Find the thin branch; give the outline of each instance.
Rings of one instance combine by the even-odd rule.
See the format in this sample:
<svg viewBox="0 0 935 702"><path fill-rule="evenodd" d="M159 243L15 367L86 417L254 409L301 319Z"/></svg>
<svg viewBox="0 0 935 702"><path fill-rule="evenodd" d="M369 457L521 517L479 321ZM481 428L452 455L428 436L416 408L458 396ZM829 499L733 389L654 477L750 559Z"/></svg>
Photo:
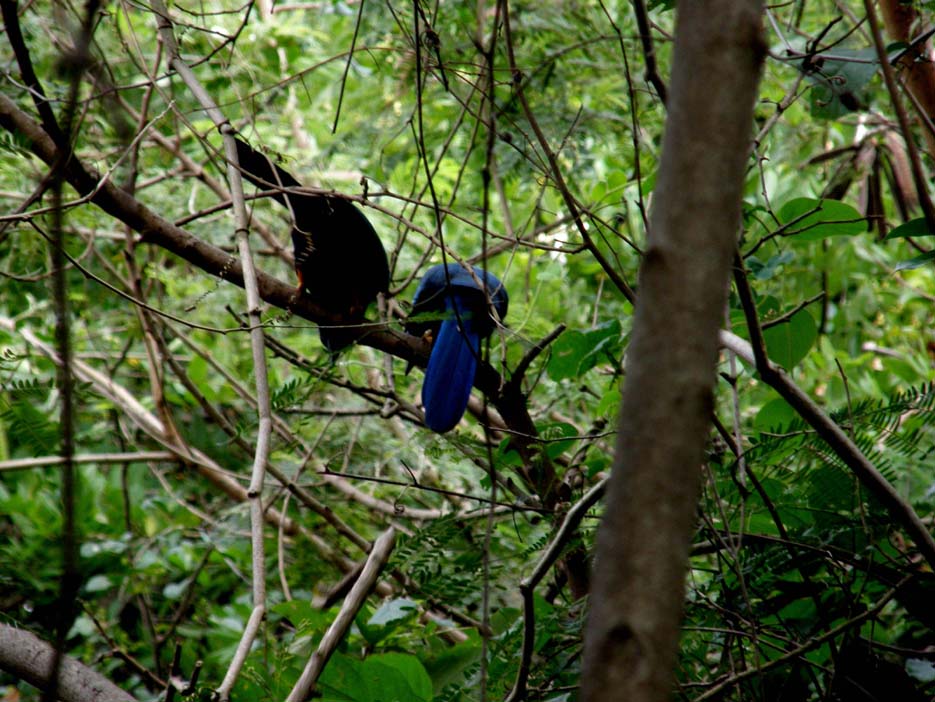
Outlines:
<svg viewBox="0 0 935 702"><path fill-rule="evenodd" d="M562 323L555 327L552 331L531 347L519 362L511 375L509 382L511 384L519 385L522 381L527 370L538 356L565 331L566 325Z"/></svg>
<svg viewBox="0 0 935 702"><path fill-rule="evenodd" d="M139 451L141 452L89 454L76 454L70 457L71 462L75 464L122 464L138 462L168 462L176 460L176 455L168 451ZM23 470L64 464L67 458L63 456L44 456L0 461L0 472Z"/></svg>
<svg viewBox="0 0 935 702"><path fill-rule="evenodd" d="M81 24L74 38L74 48L61 57L73 67L60 126L56 121L32 67L27 48L19 35L18 58L26 81L32 85L34 101L50 132L59 141L60 157L52 166L52 217L51 232L52 294L55 310L55 343L60 362L56 367L57 382L60 398L61 471L62 537L62 568L55 625L55 652L48 670L48 679L42 689L42 701L49 702L58 699L59 678L65 654L67 637L78 614L77 600L81 576L79 568L79 528L76 522L76 504L80 482L72 460L75 449L75 393L69 297L66 276L63 193L66 177L63 160L71 155L71 141L75 127L79 92L83 75L89 64L89 50L99 5L97 0L87 0ZM18 34L19 26L15 5L4 3L3 14L7 28Z"/></svg>
<svg viewBox="0 0 935 702"><path fill-rule="evenodd" d="M694 698L692 702L701 702L719 697L729 689L749 678L759 676L771 669L801 657L808 652L834 639L841 634L859 625L878 614L893 598L901 587L914 577L914 573L905 577L894 587L883 594L876 604L852 618L845 621L821 635L811 638L805 644L763 663L756 667L748 668L721 681L701 695Z"/></svg>
<svg viewBox="0 0 935 702"><path fill-rule="evenodd" d="M347 53L347 58L341 80L338 98L332 130L332 134L336 133L340 117L347 80L354 57L355 49L360 29L365 2L361 0L359 5L350 47Z"/></svg>
<svg viewBox="0 0 935 702"><path fill-rule="evenodd" d="M633 0L634 12L636 19L646 67L645 79L654 86L663 104L667 104L667 91L666 86L659 74L656 62L656 56L653 44L648 15L644 0Z"/></svg>
<svg viewBox="0 0 935 702"><path fill-rule="evenodd" d="M246 502L248 498L247 491L208 455L188 445L173 444L168 439L162 421L143 406L130 391L118 384L109 376L76 359L74 363L74 372L77 379L90 385L95 392L112 403L140 429L155 441L173 453L176 459L194 467L201 475L227 495L239 502ZM266 508L264 515L269 524L278 527L282 521L287 534L300 534L319 551L323 559L331 563L343 573L355 567L353 562L345 558L320 536L282 515L275 508ZM7 317L0 316L0 328L19 336L30 346L57 364L60 360L53 347L41 340L28 328Z"/></svg>
<svg viewBox="0 0 935 702"><path fill-rule="evenodd" d="M322 638L317 648L308 661L299 679L287 698L286 702L304 702L310 698L317 680L331 656L344 637L367 598L395 545L395 530L391 527L375 541L369 556L357 580L346 598L337 616Z"/></svg>
<svg viewBox="0 0 935 702"><path fill-rule="evenodd" d="M243 269L238 260L159 216L136 199L73 157L64 166L67 180L77 191L103 210L142 235L142 242L161 247L213 275L240 286L244 286ZM488 363L479 363L474 386L488 395L512 433L514 446L528 465L538 465L542 459L534 444L537 433L523 394L504 385L500 374ZM345 321L310 301L307 296L296 296L295 287L257 270L258 290L264 301L319 324L340 324ZM375 348L422 367L427 364L430 347L424 341L399 331L387 323L370 323L364 329L358 343ZM5 94L0 93L0 126L19 135L38 158L51 165L58 159L58 150L48 135ZM530 486L537 490L547 506L557 498L551 492L555 482L553 470L541 470L535 475L523 474Z"/></svg>
<svg viewBox="0 0 935 702"><path fill-rule="evenodd" d="M585 225L575 199L566 182L557 158L533 113L525 94L524 77L517 64L513 46L508 0L500 0L508 59L516 94L526 117L548 162L550 176L557 187L583 241L588 249L621 293L632 303L635 299L635 293L626 281L596 245Z"/></svg>
<svg viewBox="0 0 935 702"><path fill-rule="evenodd" d="M913 508L893 487L835 422L800 388L796 385L784 370L768 359L762 345L753 345L732 333L721 330L720 341L722 346L731 350L747 362L755 365L763 381L779 393L808 424L822 437L832 450L854 473L858 479L882 504L913 540L930 567L935 568L935 539ZM751 339L755 332L751 329Z"/></svg>
<svg viewBox="0 0 935 702"><path fill-rule="evenodd" d="M530 575L523 579L520 584L520 590L523 600L523 642L520 662L513 687L504 702L518 702L526 697L528 677L535 643L535 618L534 595L535 589L561 555L563 550L588 512L603 496L609 479L605 478L593 486L567 513L563 521Z"/></svg>
<svg viewBox="0 0 935 702"><path fill-rule="evenodd" d="M223 135L228 176L234 207L235 233L242 268L248 315L258 414L256 447L247 495L250 505L253 608L240 641L217 693L222 700L227 700L257 635L266 613L266 582L264 532L264 509L262 494L269 451L272 427L269 386L261 312L261 301L249 238L248 223L234 132L227 119L181 57L174 37L172 24L164 0L154 0L153 7L158 17L159 35L166 47L169 64L178 74Z"/></svg>
<svg viewBox="0 0 935 702"><path fill-rule="evenodd" d="M813 296L804 300L785 313L762 323L762 329L767 329L774 326L787 322L799 312L815 302L824 298L826 293L821 292Z"/></svg>

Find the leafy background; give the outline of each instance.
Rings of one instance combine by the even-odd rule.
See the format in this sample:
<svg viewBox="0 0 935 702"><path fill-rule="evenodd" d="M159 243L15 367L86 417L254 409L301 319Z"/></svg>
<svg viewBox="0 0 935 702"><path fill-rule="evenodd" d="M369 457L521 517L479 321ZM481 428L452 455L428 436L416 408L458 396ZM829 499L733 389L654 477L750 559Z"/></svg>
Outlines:
<svg viewBox="0 0 935 702"><path fill-rule="evenodd" d="M516 677L522 634L519 582L539 557L568 506L605 475L611 463L631 308L576 230L514 89L503 42L496 43L493 94L484 81L476 4L453 2L422 9L439 41L414 46L412 5L326 2L262 17L256 8L201 1L172 6L183 54L238 131L276 155L305 182L360 196L391 257L394 299L405 311L421 271L439 259L432 196L440 203L445 246L466 260L489 250L487 263L511 291L508 329L490 345L493 367L509 370L560 323L568 327L532 365L524 388L544 448L567 488L566 501L544 512L517 476L519 456L469 418L446 437L429 434L405 406L416 404L422 374L361 344L331 362L309 323L273 308L263 310L269 336L292 352L269 355L274 410L282 422L270 459L368 541L391 523L403 532L387 571L403 575L390 595L372 598L320 681L325 700L451 700L504 697ZM811 0L775 7L745 195L741 246L772 358L827 410L930 525L935 493L931 470L935 289L927 229L916 200L897 177L906 154L878 68L873 53L859 2L837 3L852 13L839 22L830 4ZM722 437L712 432L689 585L679 676L684 699L874 699L874 684L906 701L933 695L932 578L876 501L752 369L723 357L716 416L743 445L743 471ZM166 459L80 467L80 614L69 635L70 651L142 699L159 698L177 645L186 675L203 661L196 697L206 699L222 677L250 612L248 510L182 463ZM256 427L249 345L235 315L245 308L242 292L145 243L130 243L123 225L76 201L67 209L67 250L82 265L67 271L75 355L128 389L153 412L157 386L183 438L246 485ZM631 284L636 280L666 113L649 82L631 2L511 3L514 48L530 106L582 211L596 250ZM141 5L107 2L94 35L94 65L83 88L77 153L164 216L216 246L233 249L232 222L209 178L224 184L215 131L181 83L159 64L155 16ZM283 699L337 611L324 598L342 576L336 561L359 562L363 551L271 480L263 498L301 523L306 533L266 532L271 612L234 692L237 699ZM0 471L0 608L3 620L49 637L57 616L62 521L56 468ZM7 328L0 328L0 460L55 455L60 435L54 365ZM26 219L7 222L0 236L0 316L54 341L46 213ZM530 699L575 699L586 601L576 598L561 566L539 587ZM54 99L68 93L60 57L82 15L74 4L34 2L20 18L34 64ZM96 454L161 449L87 383L77 385L78 452ZM0 195L8 212L18 207L47 171L13 133L0 134ZM276 207L258 200L252 217L272 235L258 246L259 267L289 281L287 219ZM101 283L130 291L135 268L147 303L186 322L151 317L171 362L155 365L135 307ZM660 74L667 78L674 21L672 2L649 3ZM0 43L5 93L30 110L6 39ZM589 549L600 507L588 517L566 553ZM492 470L499 478L501 508L490 518L480 497L490 497ZM8 677L0 679L7 700L35 694ZM737 299L725 316L735 333L747 334ZM483 207L488 152L495 160L489 210ZM840 59L816 63L814 53L826 45ZM487 112L495 116L496 136L488 145ZM432 518L418 519L401 510L431 510ZM124 158L139 134L138 159ZM352 476L326 481L325 468Z"/></svg>

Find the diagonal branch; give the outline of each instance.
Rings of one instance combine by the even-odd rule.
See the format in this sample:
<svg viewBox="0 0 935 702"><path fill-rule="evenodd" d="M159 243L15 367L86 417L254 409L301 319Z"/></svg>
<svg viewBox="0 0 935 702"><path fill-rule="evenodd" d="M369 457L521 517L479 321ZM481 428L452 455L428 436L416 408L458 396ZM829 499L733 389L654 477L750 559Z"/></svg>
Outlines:
<svg viewBox="0 0 935 702"><path fill-rule="evenodd" d="M287 698L287 702L303 702L311 697L314 685L334 651L343 639L389 558L395 544L395 530L391 527L380 536L374 543L369 556L357 580L346 597L339 613L321 640L316 650L309 659L301 676Z"/></svg>
<svg viewBox="0 0 935 702"><path fill-rule="evenodd" d="M4 623L0 623L0 669L38 688L42 688L46 684L48 670L54 654L54 649L51 645L29 632ZM135 702L135 698L115 685L109 680L72 657L67 656L62 659L57 690L58 699L67 702L85 702L90 699L99 702Z"/></svg>

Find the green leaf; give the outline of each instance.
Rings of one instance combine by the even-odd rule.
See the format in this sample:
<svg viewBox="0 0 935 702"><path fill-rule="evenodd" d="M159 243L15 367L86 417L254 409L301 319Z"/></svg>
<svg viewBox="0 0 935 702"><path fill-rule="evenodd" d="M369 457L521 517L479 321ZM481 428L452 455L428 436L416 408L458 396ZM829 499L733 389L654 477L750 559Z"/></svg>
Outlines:
<svg viewBox="0 0 935 702"><path fill-rule="evenodd" d="M929 683L935 681L935 664L928 660L911 658L906 660L905 667L908 674L920 682Z"/></svg>
<svg viewBox="0 0 935 702"><path fill-rule="evenodd" d="M760 261L756 256L751 256L747 258L746 265L757 280L766 280L773 277L780 269L784 265L795 259L795 254L790 250L786 250L770 258L765 262Z"/></svg>
<svg viewBox="0 0 935 702"><path fill-rule="evenodd" d="M836 235L852 236L866 231L866 221L856 209L837 200L802 198L796 198L784 204L777 215L782 225L789 225L786 235L794 235L797 241L813 241Z"/></svg>
<svg viewBox="0 0 935 702"><path fill-rule="evenodd" d="M916 269L935 259L935 251L931 251L908 260L900 262L894 267L896 271Z"/></svg>
<svg viewBox="0 0 935 702"><path fill-rule="evenodd" d="M782 431L795 418L796 414L792 407L783 398L775 398L764 405L757 414L754 420L754 427L760 431Z"/></svg>
<svg viewBox="0 0 935 702"><path fill-rule="evenodd" d="M371 626L385 626L388 624L408 619L418 612L418 606L413 600L406 598L397 598L384 603L370 618L367 623Z"/></svg>
<svg viewBox="0 0 935 702"><path fill-rule="evenodd" d="M87 580L83 588L86 593L93 593L104 592L110 589L112 585L111 579L105 575L96 575Z"/></svg>
<svg viewBox="0 0 935 702"><path fill-rule="evenodd" d="M924 217L920 217L909 221L894 228L887 234L886 239L932 236L935 233L930 230Z"/></svg>
<svg viewBox="0 0 935 702"><path fill-rule="evenodd" d="M332 658L320 679L320 684L323 700L351 700L358 702L430 702L433 696L431 679L422 664L415 656L401 653L388 653L370 656L362 661L338 653Z"/></svg>
<svg viewBox="0 0 935 702"><path fill-rule="evenodd" d="M433 687L436 694L441 692L446 685L460 681L468 667L478 662L481 654L481 646L479 641L470 637L468 640L451 647L444 648L438 654L426 661L425 666L433 682Z"/></svg>
<svg viewBox="0 0 935 702"><path fill-rule="evenodd" d="M358 616L356 623L361 633L370 645L374 646L389 636L402 624L416 617L419 610L418 605L412 600L405 598L398 598L385 603L365 621L363 616Z"/></svg>
<svg viewBox="0 0 935 702"><path fill-rule="evenodd" d="M548 376L554 380L559 380L579 377L603 360L611 358L615 359L622 345L620 321L616 319L605 323L592 330L586 331L571 330L566 332L555 342L547 368Z"/></svg>
<svg viewBox="0 0 935 702"><path fill-rule="evenodd" d="M770 359L788 370L798 364L807 354L818 337L817 325L808 310L802 309L787 321L764 330L764 338Z"/></svg>
<svg viewBox="0 0 935 702"><path fill-rule="evenodd" d="M621 386L619 381L614 383L603 395L595 408L595 415L602 417L611 417L618 411L621 401Z"/></svg>
<svg viewBox="0 0 935 702"><path fill-rule="evenodd" d="M538 426L540 438L544 441L544 449L549 458L555 459L575 443L575 438L570 437L577 437L577 432L572 425L565 423L552 423Z"/></svg>
<svg viewBox="0 0 935 702"><path fill-rule="evenodd" d="M513 446L512 438L505 438L500 443L497 450L496 459L497 465L510 466L520 466L524 465L523 458Z"/></svg>
<svg viewBox="0 0 935 702"><path fill-rule="evenodd" d="M310 636L325 631L333 619L333 614L323 611L316 607L308 600L296 598L292 600L277 603L270 608L271 612L289 621L296 629L297 636Z"/></svg>
<svg viewBox="0 0 935 702"><path fill-rule="evenodd" d="M879 67L874 48L855 50L835 48L834 56L840 56L842 60L810 57L804 60L799 67L813 86L809 94L810 110L815 117L826 119L835 119L852 112L866 109L868 101L865 89Z"/></svg>

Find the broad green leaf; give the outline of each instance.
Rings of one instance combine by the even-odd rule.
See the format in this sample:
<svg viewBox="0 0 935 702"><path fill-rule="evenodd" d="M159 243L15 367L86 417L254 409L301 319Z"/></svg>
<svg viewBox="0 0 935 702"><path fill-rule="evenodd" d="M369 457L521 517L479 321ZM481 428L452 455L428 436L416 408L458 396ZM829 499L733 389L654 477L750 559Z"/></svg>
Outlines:
<svg viewBox="0 0 935 702"><path fill-rule="evenodd" d="M467 641L442 649L440 653L425 662L425 667L432 680L435 693L440 693L445 686L462 679L467 668L479 660L481 653L481 646L478 640L469 637Z"/></svg>
<svg viewBox="0 0 935 702"><path fill-rule="evenodd" d="M759 411L754 420L754 427L760 431L780 431L786 427L796 416L795 412L791 406L782 398L775 398L764 405Z"/></svg>
<svg viewBox="0 0 935 702"><path fill-rule="evenodd" d="M783 265L792 261L796 258L793 251L787 249L764 262L760 260L755 256L751 256L746 259L746 265L757 280L766 280L773 277L780 270Z"/></svg>
<svg viewBox="0 0 935 702"><path fill-rule="evenodd" d="M513 446L511 438L506 438L499 443L496 456L496 464L503 466L520 466L524 465L522 457Z"/></svg>
<svg viewBox="0 0 935 702"><path fill-rule="evenodd" d="M887 234L886 239L932 236L935 233L930 230L924 217L920 217L909 221L894 228Z"/></svg>
<svg viewBox="0 0 935 702"><path fill-rule="evenodd" d="M927 660L915 658L906 659L905 667L908 674L920 682L929 683L935 681L935 664Z"/></svg>
<svg viewBox="0 0 935 702"><path fill-rule="evenodd" d="M413 600L406 598L397 598L384 603L370 618L367 623L371 626L384 626L390 623L408 619L418 612L418 606Z"/></svg>
<svg viewBox="0 0 935 702"><path fill-rule="evenodd" d="M107 591L112 587L112 581L107 575L94 575L85 584L83 589L87 593L95 593Z"/></svg>
<svg viewBox="0 0 935 702"><path fill-rule="evenodd" d="M899 262L895 267L896 271L917 269L935 259L935 251L931 251L905 261Z"/></svg>
<svg viewBox="0 0 935 702"><path fill-rule="evenodd" d="M367 618L365 614L359 615L356 619L356 623L361 633L370 645L372 647L388 637L401 625L408 620L412 619L418 615L418 606L414 601L407 598L398 598L385 603L374 613Z"/></svg>
<svg viewBox="0 0 935 702"><path fill-rule="evenodd" d="M304 599L296 598L292 600L277 603L270 608L273 613L290 621L299 635L309 635L313 633L322 632L328 627L333 619L333 613L326 612L312 605L311 601Z"/></svg>
<svg viewBox="0 0 935 702"><path fill-rule="evenodd" d="M817 339L818 335L817 325L808 310L802 309L787 321L764 330L764 338L770 359L789 371L804 358Z"/></svg>
<svg viewBox="0 0 935 702"><path fill-rule="evenodd" d="M602 417L610 417L615 415L620 405L622 396L620 382L615 382L603 395L595 408L595 414Z"/></svg>
<svg viewBox="0 0 935 702"><path fill-rule="evenodd" d="M555 423L538 426L540 439L544 442L544 449L549 458L555 459L571 446L575 444L575 439L570 437L575 437L578 433L572 425L565 423Z"/></svg>
<svg viewBox="0 0 935 702"><path fill-rule="evenodd" d="M339 653L333 657L320 678L322 700L351 700L355 702L430 702L433 696L431 679L422 664L415 656L401 653L388 653L369 656L362 661Z"/></svg>
<svg viewBox="0 0 935 702"><path fill-rule="evenodd" d="M855 50L835 48L833 56L840 56L841 60L818 57L810 57L804 60L799 67L813 86L809 94L809 101L812 114L816 117L827 119L835 119L851 112L865 109L868 101L865 89L879 67L874 48Z"/></svg>
<svg viewBox="0 0 935 702"><path fill-rule="evenodd" d="M548 376L554 380L559 380L579 377L603 360L615 359L621 347L621 323L616 319L605 323L592 330L586 331L571 330L564 333L553 345L552 354L547 367Z"/></svg>
<svg viewBox="0 0 935 702"><path fill-rule="evenodd" d="M778 217L781 224L789 226L785 233L786 236L794 236L795 241L813 241L836 235L851 236L866 232L866 221L856 209L837 200L802 198L797 198L788 202L779 210Z"/></svg>

